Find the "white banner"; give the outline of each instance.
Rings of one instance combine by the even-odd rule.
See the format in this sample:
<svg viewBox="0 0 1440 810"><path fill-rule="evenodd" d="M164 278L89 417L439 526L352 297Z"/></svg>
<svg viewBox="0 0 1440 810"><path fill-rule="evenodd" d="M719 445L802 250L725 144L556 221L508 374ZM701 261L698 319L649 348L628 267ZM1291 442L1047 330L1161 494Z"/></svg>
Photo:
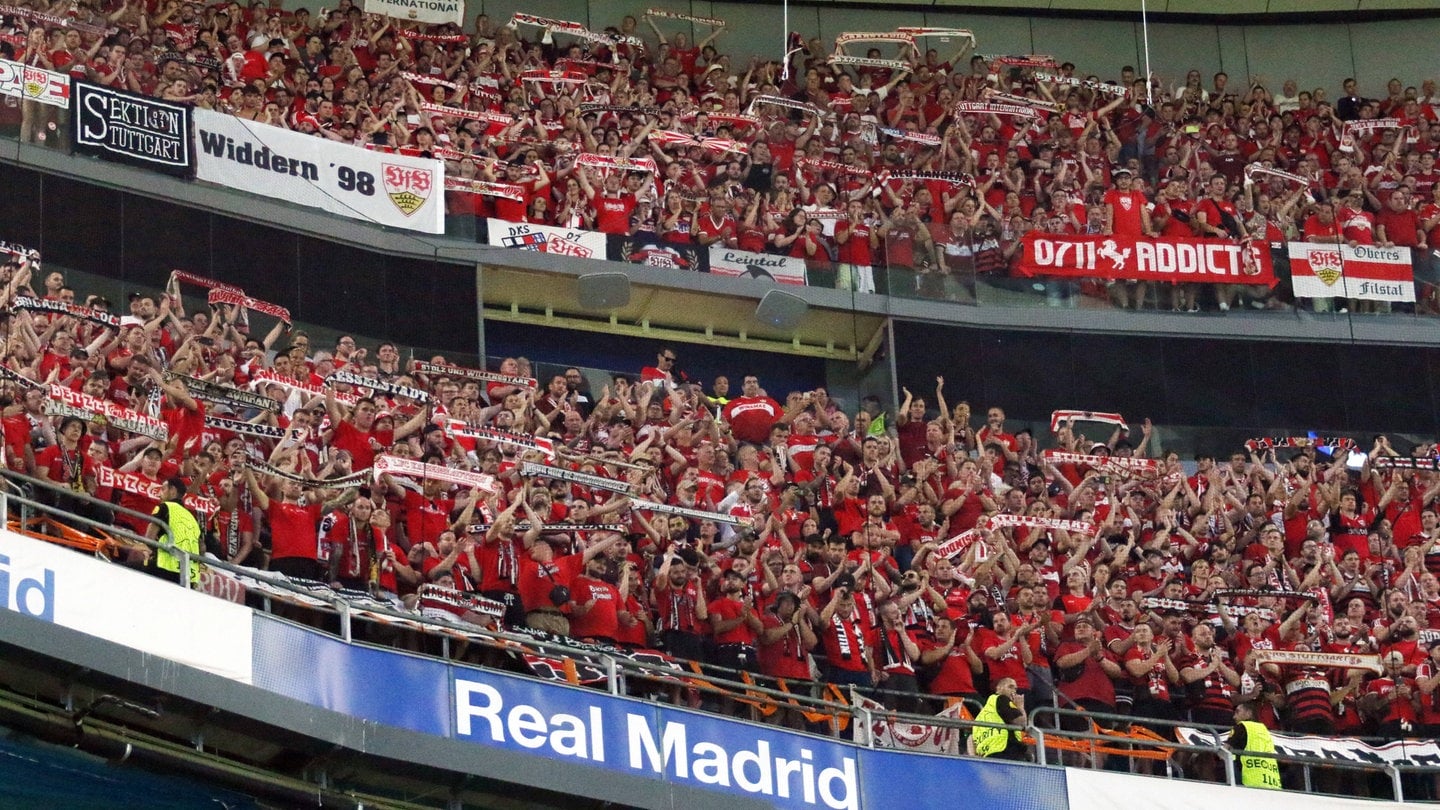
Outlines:
<svg viewBox="0 0 1440 810"><path fill-rule="evenodd" d="M444 232L443 161L367 150L199 108L195 112L197 178L228 187L323 210L336 215L387 226L435 234Z"/></svg>
<svg viewBox="0 0 1440 810"><path fill-rule="evenodd" d="M0 95L16 97L68 109L70 98L70 81L66 74L53 72L11 61L0 59Z"/></svg>
<svg viewBox="0 0 1440 810"><path fill-rule="evenodd" d="M1402 765L1440 766L1440 745L1431 739L1397 741L1380 745L1372 745L1351 737L1326 737L1289 734L1271 731L1277 754L1342 762L1367 763L1385 762ZM1216 746L1216 736L1194 728L1176 727L1177 739L1186 744ZM1228 733L1221 736L1219 745L1228 739Z"/></svg>
<svg viewBox="0 0 1440 810"><path fill-rule="evenodd" d="M176 581L168 581L0 529L0 609L29 616L248 684L252 677L252 616L248 608L180 587Z"/></svg>
<svg viewBox="0 0 1440 810"><path fill-rule="evenodd" d="M369 13L378 14L400 19L431 24L452 24L463 27L465 4L460 0L365 0L364 10Z"/></svg>
<svg viewBox="0 0 1440 810"><path fill-rule="evenodd" d="M962 730L959 726L932 724L902 720L890 713L878 702L860 695L855 695L855 706L871 711L869 732L875 747L922 753L942 754L957 756L960 752ZM959 720L962 715L963 704L957 703L937 713L936 717L948 720ZM855 723L854 732L856 744L863 744L865 729L861 723Z"/></svg>
<svg viewBox="0 0 1440 810"><path fill-rule="evenodd" d="M492 218L487 221L489 244L499 246L550 253L565 256L603 260L607 254L605 233L530 223L514 223Z"/></svg>
<svg viewBox="0 0 1440 810"><path fill-rule="evenodd" d="M1133 810L1137 808L1164 808L1168 810L1212 810L1229 807L1247 810L1293 810L1302 806L1307 810L1374 810L1378 807L1399 808L1415 806L1362 799L1348 799L1313 793L1300 794L1292 791L1251 789L1193 781L1180 781L1081 768L1065 768L1066 797L1059 797L1059 805L1070 810ZM1363 779L1356 771L1342 771L1346 779Z"/></svg>
<svg viewBox="0 0 1440 810"><path fill-rule="evenodd" d="M710 248L710 272L717 275L774 281L782 284L802 286L806 284L806 269L804 260L794 257L734 250L713 244Z"/></svg>
<svg viewBox="0 0 1440 810"><path fill-rule="evenodd" d="M1298 297L1313 297L1320 298L1340 296L1356 299L1407 302L1416 301L1410 248L1404 247L1383 248L1370 245L1328 244L1293 242L1288 244L1294 293Z"/></svg>

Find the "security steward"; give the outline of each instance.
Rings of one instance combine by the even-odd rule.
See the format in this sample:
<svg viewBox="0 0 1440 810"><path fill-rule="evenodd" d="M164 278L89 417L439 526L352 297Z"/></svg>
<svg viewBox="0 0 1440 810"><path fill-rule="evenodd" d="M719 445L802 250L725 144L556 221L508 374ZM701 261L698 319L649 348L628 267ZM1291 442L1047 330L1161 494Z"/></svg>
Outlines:
<svg viewBox="0 0 1440 810"><path fill-rule="evenodd" d="M968 746L970 755L996 759L1027 760L1028 754L1019 731L978 725L973 727ZM1003 678L995 686L994 692L974 718L976 722L1013 725L1026 725L1026 713L1014 703L1018 685L1013 678Z"/></svg>
<svg viewBox="0 0 1440 810"><path fill-rule="evenodd" d="M186 491L186 482L178 476L168 479L163 485L162 502L156 506L153 515L170 528L176 549L186 552L190 555L189 577L192 585L197 585L200 579L201 527L195 515L181 502ZM180 559L164 549L158 549L145 566L146 571L175 583L180 568ZM151 523L147 531L147 538L164 542L159 526Z"/></svg>
<svg viewBox="0 0 1440 810"><path fill-rule="evenodd" d="M1236 758L1235 765L1238 770L1237 778L1243 786L1272 790L1282 790L1279 764L1274 757L1276 751L1272 735L1268 728L1255 720L1255 710L1252 702L1238 705L1235 712L1236 724L1230 735L1228 744L1231 749L1240 752Z"/></svg>

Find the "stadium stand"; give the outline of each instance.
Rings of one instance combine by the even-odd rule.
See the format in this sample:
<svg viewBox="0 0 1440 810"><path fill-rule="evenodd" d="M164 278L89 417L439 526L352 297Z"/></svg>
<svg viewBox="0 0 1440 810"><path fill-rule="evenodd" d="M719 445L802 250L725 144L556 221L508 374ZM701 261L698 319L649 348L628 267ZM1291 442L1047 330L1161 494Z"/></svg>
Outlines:
<svg viewBox="0 0 1440 810"><path fill-rule="evenodd" d="M849 704L974 721L1008 680L1022 726L1080 732L1051 746L1066 757L1223 778L1168 746L1176 727L1233 727L1241 715L1290 735L1433 740L1440 727L1440 458L1435 445L1308 435L1259 436L1220 459L1155 452L1157 426L1110 413L1056 409L1047 438L1013 429L1000 402L979 415L941 377L891 408L835 401L824 389L773 391L742 367L708 387L676 375L672 346L598 379L572 367L546 373L513 356L471 368L439 356L406 360L385 335L314 346L281 305L179 270L161 295L133 294L127 308L77 289L19 247L0 271L9 318L1 415L6 467L66 514L12 528L189 585L181 526L193 514L209 565L193 585L229 600L277 599L300 618L338 597L375 609L374 641L421 645L394 618L414 614L462 628L446 655L580 685L608 681L587 654L621 655L645 672L629 687L675 703L833 734L847 732ZM1347 85L1334 106L1293 85L1232 87L1224 75L1150 87L1130 69L1112 83L1040 56L951 58L898 31L898 58L798 42L790 62L732 66L710 38L694 44L628 17L602 35L521 14L508 27L481 16L474 35L369 16L346 2L320 19L251 5L78 6L65 25L28 6L3 10L6 55L33 66L351 145L447 161L447 226L465 234L496 220L646 238L643 262L715 245L798 260L808 283L955 300L974 299L980 284L1069 305L1228 311L1233 308L1434 312L1430 246L1440 234L1437 106L1431 83L1367 100ZM1154 281L1123 268L1164 265L1158 245L1229 272L1226 283ZM1388 785L1334 783L1320 788L1385 797ZM1378 285L1333 291L1329 270ZM516 659L495 638L533 638ZM1406 796L1434 798L1428 778L1416 777ZM1295 243L1310 247L1303 282Z"/></svg>

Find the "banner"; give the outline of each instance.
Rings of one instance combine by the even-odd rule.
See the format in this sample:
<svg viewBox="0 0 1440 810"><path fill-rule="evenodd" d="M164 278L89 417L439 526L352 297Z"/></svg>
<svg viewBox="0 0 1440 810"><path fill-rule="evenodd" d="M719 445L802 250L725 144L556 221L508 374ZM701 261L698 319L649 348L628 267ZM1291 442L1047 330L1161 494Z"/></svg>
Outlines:
<svg viewBox="0 0 1440 810"><path fill-rule="evenodd" d="M1060 409L1052 412L1051 423L1051 432L1057 432L1064 422L1077 422L1081 421L1108 424L1119 428L1123 431L1129 432L1128 425L1121 414L1108 412L1095 412L1086 410Z"/></svg>
<svg viewBox="0 0 1440 810"><path fill-rule="evenodd" d="M1305 810L1375 810L1376 800L1345 798L1317 793L1301 793L1297 790L1246 789L1188 779L1182 782L1079 767L1069 767L1062 770L1066 780L1059 796L1067 810L1132 810L1136 808L1163 808L1167 810L1214 810L1218 808L1242 808L1246 810L1293 810L1302 803ZM1368 776L1356 771L1337 771L1343 778L1364 784ZM1413 806L1391 803L1393 809ZM1214 740L1207 737L1205 744L1214 745Z"/></svg>
<svg viewBox="0 0 1440 810"><path fill-rule="evenodd" d="M1288 244L1294 293L1298 297L1320 298L1341 297L1354 299L1405 302L1415 302L1415 290L1410 248L1406 247L1383 248L1369 245L1326 244L1294 242Z"/></svg>
<svg viewBox="0 0 1440 810"><path fill-rule="evenodd" d="M833 739L565 684L345 642L321 632L260 614L254 620L254 680L261 688L313 706L368 721L471 744L475 756L459 758L479 763L495 760L488 752L503 751L523 757L536 775L537 788L562 789L552 775L563 768L573 776L591 770L594 797L635 804L638 796L658 796L644 804L694 806L691 790L734 797L736 807L766 806L784 810L908 810L955 805L957 786L963 786L965 800L958 806L1067 810L1065 771L1022 764L864 748L842 739ZM581 647L587 659L614 656L607 647ZM1153 782L1174 793L1173 782L1126 776L1128 782ZM406 689L354 688L356 684L404 684ZM649 652L636 650L625 657L633 660ZM550 657L566 653L544 647Z"/></svg>
<svg viewBox="0 0 1440 810"><path fill-rule="evenodd" d="M731 277L766 280L788 285L804 286L807 282L805 261L799 258L772 254L753 253L741 250L725 248L717 243L709 247L709 270L712 274Z"/></svg>
<svg viewBox="0 0 1440 810"><path fill-rule="evenodd" d="M1273 286L1276 282L1269 252L1263 242L1243 243L1234 240L1170 238L1138 239L1122 236L1069 236L1031 232L1023 238L1023 255L1018 267L1020 274L1027 276L1050 276L1194 283L1217 283Z"/></svg>
<svg viewBox="0 0 1440 810"><path fill-rule="evenodd" d="M727 24L725 20L717 18L710 18L680 13L658 8L648 8L644 14L645 18L657 18L676 19L709 26L713 28L724 28Z"/></svg>
<svg viewBox="0 0 1440 810"><path fill-rule="evenodd" d="M67 109L70 105L70 80L68 75L50 71L16 62L0 59L0 94Z"/></svg>
<svg viewBox="0 0 1440 810"><path fill-rule="evenodd" d="M442 425L449 436L462 436L491 442L519 447L540 452L553 462L556 455L554 441L550 439L519 434L481 426L472 426L460 419L446 419Z"/></svg>
<svg viewBox="0 0 1440 810"><path fill-rule="evenodd" d="M277 440L283 439L287 433L286 429L273 425L259 424L237 419L216 416L208 414L204 417L204 425L209 428L213 428L222 431L258 438Z"/></svg>
<svg viewBox="0 0 1440 810"><path fill-rule="evenodd" d="M922 723L898 719L880 703L862 695L856 695L854 706L871 711L869 730L857 722L853 729L857 744L865 741L863 736L867 731L875 747L915 752L959 756L962 733L960 726ZM963 704L958 702L937 713L937 719L958 720L962 718Z"/></svg>
<svg viewBox="0 0 1440 810"><path fill-rule="evenodd" d="M1296 757L1316 758L1325 760L1373 763L1384 762L1399 765L1416 765L1433 766L1440 765L1440 746L1433 740L1404 740L1376 746L1352 737L1325 737L1293 734L1271 731L1277 754ZM1194 745L1218 746L1228 739L1229 734L1215 735L1209 732L1183 726L1175 728L1177 739L1181 742Z"/></svg>
<svg viewBox="0 0 1440 810"><path fill-rule="evenodd" d="M196 110L197 178L235 189L327 211L338 216L402 229L438 234L444 231L443 161L372 151L207 110Z"/></svg>
<svg viewBox="0 0 1440 810"><path fill-rule="evenodd" d="M960 102L955 106L955 111L960 114L977 114L1001 116L1010 116L1026 118L1034 118L1039 116L1039 111L1032 107L1025 105L980 101Z"/></svg>
<svg viewBox="0 0 1440 810"><path fill-rule="evenodd" d="M168 426L161 420L141 413L114 402L97 398L61 385L51 384L48 388L48 395L45 405L48 414L65 416L74 415L91 422L98 417L104 417L111 426L163 442L168 439Z"/></svg>
<svg viewBox="0 0 1440 810"><path fill-rule="evenodd" d="M112 488L160 501L164 500L164 482L152 481L137 473L118 471L108 466L101 465L96 468L96 479L99 486ZM212 514L219 511L219 503L214 497L184 494L182 498L183 505L191 511L207 514Z"/></svg>
<svg viewBox="0 0 1440 810"><path fill-rule="evenodd" d="M748 524L751 520L726 513L721 513L637 499L632 499L630 504L633 509L681 517L692 520L708 521L739 526Z"/></svg>
<svg viewBox="0 0 1440 810"><path fill-rule="evenodd" d="M207 277L181 270L176 269L171 271L170 278L167 283L167 288L183 283L201 287L208 290L215 289L227 290L244 296L244 291L239 287Z"/></svg>
<svg viewBox="0 0 1440 810"><path fill-rule="evenodd" d="M192 397L214 403L223 404L240 409L254 409L275 412L280 411L281 403L264 395L189 376L167 371L163 374L167 380L180 379Z"/></svg>
<svg viewBox="0 0 1440 810"><path fill-rule="evenodd" d="M381 392L391 397L407 398L422 403L429 403L432 397L428 391L383 380L368 377L341 369L331 373L324 381L329 385L344 384L366 389L372 393Z"/></svg>
<svg viewBox="0 0 1440 810"><path fill-rule="evenodd" d="M429 24L452 24L458 26L464 26L465 3L460 0L365 0L364 9L367 13L378 14L399 19Z"/></svg>
<svg viewBox="0 0 1440 810"><path fill-rule="evenodd" d="M608 258L612 261L619 261L662 269L683 270L702 273L709 272L709 250L697 244L665 241L653 234L639 233L632 236L613 235L608 238Z"/></svg>
<svg viewBox="0 0 1440 810"><path fill-rule="evenodd" d="M250 459L244 464L260 473L298 483L309 489L338 489L363 486L374 477L370 468L327 479L318 479L283 470L260 460Z"/></svg>
<svg viewBox="0 0 1440 810"><path fill-rule="evenodd" d="M433 464L429 464L416 460L387 455L381 455L376 457L372 471L376 480L383 474L423 479L434 479L488 492L496 492L496 486L493 478L485 474Z"/></svg>
<svg viewBox="0 0 1440 810"><path fill-rule="evenodd" d="M191 138L192 107L118 90L76 79L73 84L74 100L72 134L74 151L183 177L191 176L196 168Z"/></svg>
<svg viewBox="0 0 1440 810"><path fill-rule="evenodd" d="M1312 435L1306 436L1287 436L1263 437L1247 440L1244 445L1249 451L1254 452L1275 448L1303 448L1307 447L1330 448L1332 452L1339 450L1354 450L1357 446L1355 440L1347 437L1331 437Z"/></svg>
<svg viewBox="0 0 1440 810"><path fill-rule="evenodd" d="M1259 665L1268 664L1341 669L1361 669L1366 670L1377 676L1385 672L1378 655L1370 655L1289 650L1257 650L1255 654L1255 664Z"/></svg>
<svg viewBox="0 0 1440 810"><path fill-rule="evenodd" d="M1044 460L1053 464L1069 463L1078 466L1085 466L1112 474L1135 475L1150 477L1159 474L1159 462L1155 459L1120 456L1101 456L1046 449L1043 453Z"/></svg>
<svg viewBox="0 0 1440 810"><path fill-rule="evenodd" d="M1018 527L1039 528L1047 530L1057 530L1088 535L1094 535L1097 530L1097 525L1089 521L1083 521L1025 515L1015 515L1004 513L999 513L988 517L988 528L995 529L1009 527Z"/></svg>
<svg viewBox="0 0 1440 810"><path fill-rule="evenodd" d="M120 317L101 310L58 300L20 295L15 295L11 305L11 311L22 310L53 313L91 321L111 329L118 329L120 325Z"/></svg>
<svg viewBox="0 0 1440 810"><path fill-rule="evenodd" d="M1435 471L1440 471L1440 459L1433 457L1415 457L1379 456L1370 461L1373 468L1380 469L1397 469Z"/></svg>
<svg viewBox="0 0 1440 810"><path fill-rule="evenodd" d="M602 476L579 472L568 468L523 461L520 467L520 475L527 478L542 477L566 481L579 486L613 492L628 496L633 494L635 487L626 481L607 478Z"/></svg>
<svg viewBox="0 0 1440 810"><path fill-rule="evenodd" d="M168 581L59 546L0 530L0 555L3 559L4 584L0 588L0 613L7 622L23 621L17 613L243 683L252 683L252 627L255 615L245 607L177 586L174 577ZM142 604L145 609L124 609Z"/></svg>
<svg viewBox="0 0 1440 810"><path fill-rule="evenodd" d="M0 365L0 378L17 384L25 388L44 388L45 386L4 365Z"/></svg>
<svg viewBox="0 0 1440 810"><path fill-rule="evenodd" d="M497 382L534 391L538 390L538 381L534 378L509 375L447 364L416 360L411 360L411 373L435 376L455 377L482 382Z"/></svg>
<svg viewBox="0 0 1440 810"><path fill-rule="evenodd" d="M258 388L262 385L275 384L291 391L299 392L302 396L322 399L328 394L332 395L336 402L352 407L358 403L360 399L357 395L349 393L336 391L281 375L269 369L260 369L251 376L251 385Z"/></svg>
<svg viewBox="0 0 1440 810"><path fill-rule="evenodd" d="M513 223L493 218L487 220L488 244L523 250L529 250L571 257L603 260L606 256L606 234L593 231L529 223Z"/></svg>
<svg viewBox="0 0 1440 810"><path fill-rule="evenodd" d="M971 545L981 537L981 532L976 529L969 529L953 537L936 547L935 551L936 555L954 560L968 550Z"/></svg>

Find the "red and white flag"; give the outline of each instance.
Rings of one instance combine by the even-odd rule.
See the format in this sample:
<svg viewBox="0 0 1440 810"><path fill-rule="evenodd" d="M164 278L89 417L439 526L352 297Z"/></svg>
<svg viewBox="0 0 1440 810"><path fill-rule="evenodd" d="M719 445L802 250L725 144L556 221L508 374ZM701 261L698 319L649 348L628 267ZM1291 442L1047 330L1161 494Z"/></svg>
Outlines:
<svg viewBox="0 0 1440 810"><path fill-rule="evenodd" d="M1416 301L1410 249L1405 247L1384 248L1364 245L1352 247L1344 245L1293 242L1288 244L1294 293L1298 297L1324 298L1335 297L1370 300L1408 302Z"/></svg>

